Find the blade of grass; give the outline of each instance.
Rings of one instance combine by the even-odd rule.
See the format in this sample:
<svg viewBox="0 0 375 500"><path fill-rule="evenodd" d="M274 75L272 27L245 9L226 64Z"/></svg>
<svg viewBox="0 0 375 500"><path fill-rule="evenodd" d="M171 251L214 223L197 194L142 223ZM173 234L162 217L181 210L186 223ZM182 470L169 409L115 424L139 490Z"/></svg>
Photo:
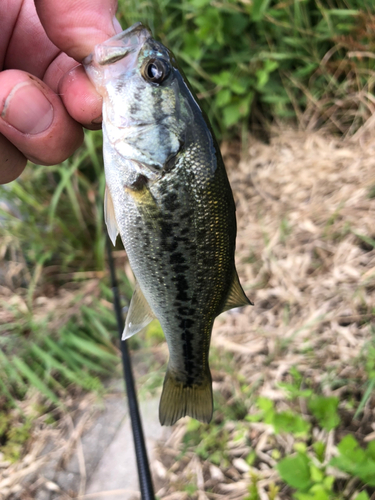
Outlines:
<svg viewBox="0 0 375 500"><path fill-rule="evenodd" d="M82 351L106 361L114 361L118 362L119 361L118 357L99 346L91 341L85 340L82 338L80 338L67 334L66 339L69 344L78 348Z"/></svg>
<svg viewBox="0 0 375 500"><path fill-rule="evenodd" d="M31 385L35 388L49 400L59 406L59 401L57 397L45 384L29 367L23 360L16 356L12 356L12 360L14 364L18 369L21 375L22 375L29 381Z"/></svg>
<svg viewBox="0 0 375 500"><path fill-rule="evenodd" d="M375 387L375 378L373 378L369 380L368 385L364 394L356 411L353 418L356 419L363 410L367 402L371 396Z"/></svg>

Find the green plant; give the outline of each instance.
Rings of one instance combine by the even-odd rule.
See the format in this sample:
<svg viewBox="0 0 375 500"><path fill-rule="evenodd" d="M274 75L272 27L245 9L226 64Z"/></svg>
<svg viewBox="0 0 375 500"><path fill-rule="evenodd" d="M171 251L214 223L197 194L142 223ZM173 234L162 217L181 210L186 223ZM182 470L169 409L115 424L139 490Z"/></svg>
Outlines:
<svg viewBox="0 0 375 500"><path fill-rule="evenodd" d="M55 404L59 404L58 394L67 386L73 383L87 390L98 390L102 384L96 376L100 374L110 374L114 362L117 363L118 357L108 334L108 324L104 325L99 311L83 309L82 315L72 317L68 322L61 326L56 334L51 336L51 331L48 330L48 318L42 323L35 322L30 328L27 339L22 333L18 334L14 333L1 339L0 363L0 375L2 379L0 393L12 402L17 398L22 398L30 387L34 387L46 398ZM109 328L113 329L113 318ZM104 336L102 329L106 332Z"/></svg>
<svg viewBox="0 0 375 500"><path fill-rule="evenodd" d="M248 488L249 494L243 499L246 500L259 500L259 496L257 487L257 483L259 479L257 475L253 473L252 472L250 476L251 478L251 483Z"/></svg>
<svg viewBox="0 0 375 500"><path fill-rule="evenodd" d="M311 412L316 418L323 429L330 430L336 428L340 422L340 418L337 412L339 401L338 397L328 397L315 395L308 400L308 407Z"/></svg>
<svg viewBox="0 0 375 500"><path fill-rule="evenodd" d="M4 454L4 458L9 461L13 462L17 461L20 457L24 443L29 439L32 426L32 418L27 418L21 423L14 425L10 425L13 423L9 417L8 420L7 427L2 437L0 433L0 441L6 441L4 445L0 447L0 451Z"/></svg>
<svg viewBox="0 0 375 500"><path fill-rule="evenodd" d="M337 427L340 423L340 419L338 412L339 398L330 396L330 397L314 394L313 390L309 388L302 388L304 381L302 376L294 366L290 370L292 381L288 383L286 382L279 383L279 387L283 388L287 393L289 399L294 400L300 398L306 398L308 408L312 414L317 420L320 426L328 431Z"/></svg>
<svg viewBox="0 0 375 500"><path fill-rule="evenodd" d="M307 453L306 448L300 444L299 449L296 455L290 457L286 457L277 464L277 469L281 477L288 485L297 490L292 496L298 500L330 500L343 498L335 494L333 489L335 477L327 475L325 468L319 463L314 463Z"/></svg>
<svg viewBox="0 0 375 500"><path fill-rule="evenodd" d="M361 361L365 366L367 376L366 387L362 398L355 413L356 418L363 410L370 398L373 393L375 386L375 337L374 335L375 331L372 326L372 336L371 340L365 347L363 351L363 355L361 357Z"/></svg>
<svg viewBox="0 0 375 500"><path fill-rule="evenodd" d="M291 433L297 437L305 437L309 434L311 425L300 415L291 410L287 410L278 412L275 408L273 401L263 397L259 397L256 402L256 406L262 411L254 415L250 415L246 417L246 420L250 421L260 421L273 426L275 433L286 432Z"/></svg>
<svg viewBox="0 0 375 500"><path fill-rule="evenodd" d="M361 448L353 435L346 435L340 442L337 447L339 452L338 456L331 459L330 464L347 473L360 479L365 484L371 486L375 486L375 441L370 442L365 449Z"/></svg>
<svg viewBox="0 0 375 500"><path fill-rule="evenodd" d="M119 2L119 15L124 27L140 20L149 25L157 37L174 51L195 91L205 100L204 106L215 129L220 135L227 134L229 128L247 124L250 116L257 122L262 115L268 119L296 117L303 124L321 125L328 122L339 133L354 133L371 115L371 102L363 97L374 88L374 60L367 55L374 48L374 34L368 26L374 15L371 2L362 0L305 1L285 2L274 0L257 0L250 2L231 0L213 3L208 0L179 1L173 0L132 2Z"/></svg>
<svg viewBox="0 0 375 500"><path fill-rule="evenodd" d="M215 426L203 425L195 420L191 419L187 426L183 441L186 447L193 446L196 454L204 460L208 460L216 465L224 465L229 463L227 443L228 439L228 434L222 425Z"/></svg>
<svg viewBox="0 0 375 500"><path fill-rule="evenodd" d="M50 402L60 405L61 397L71 384L90 390L101 390L102 385L97 375L111 374L119 356L113 342L117 338L114 314L103 301L112 301L112 293L104 281L99 283L98 277L103 275L105 264L105 235L102 204L105 181L101 156L101 133L86 132L84 147L80 148L71 159L54 167L35 166L26 170L19 180L5 186L0 186L0 253L4 258L0 265L0 276L10 293L15 292L12 300L0 294L1 309L7 312L7 320L0 324L0 404L3 408L17 405L17 400L22 399L30 388L38 391ZM123 273L121 281L122 292L128 301L132 293L130 284ZM45 313L39 304L40 296L45 304ZM91 279L97 279L97 287L90 286ZM56 298L62 288L64 300ZM18 273L11 272L16 264Z"/></svg>

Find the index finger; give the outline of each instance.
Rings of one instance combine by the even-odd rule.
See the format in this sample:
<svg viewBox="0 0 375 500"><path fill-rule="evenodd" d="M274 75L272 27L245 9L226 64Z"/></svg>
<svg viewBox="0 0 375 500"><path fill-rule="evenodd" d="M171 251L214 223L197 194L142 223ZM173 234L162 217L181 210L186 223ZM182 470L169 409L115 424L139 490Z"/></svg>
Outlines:
<svg viewBox="0 0 375 500"><path fill-rule="evenodd" d="M117 8L117 0L67 0L63 1L55 0L34 0L39 18L49 38L54 44L71 57L80 62L85 57L92 52L95 45L104 41L116 34L115 24L116 22L115 15Z"/></svg>

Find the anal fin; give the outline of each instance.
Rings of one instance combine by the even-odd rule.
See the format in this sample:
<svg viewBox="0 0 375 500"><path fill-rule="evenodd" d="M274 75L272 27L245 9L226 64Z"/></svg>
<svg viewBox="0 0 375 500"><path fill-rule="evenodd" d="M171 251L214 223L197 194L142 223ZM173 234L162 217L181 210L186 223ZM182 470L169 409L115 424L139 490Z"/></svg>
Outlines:
<svg viewBox="0 0 375 500"><path fill-rule="evenodd" d="M226 302L223 308L222 312L235 308L253 304L245 294L239 281L238 275L235 269L234 275L230 289L227 296Z"/></svg>
<svg viewBox="0 0 375 500"><path fill-rule="evenodd" d="M138 282L136 282L134 292L131 301L128 313L126 319L124 331L122 336L122 340L129 338L140 331L152 321L155 317L155 316L150 307L142 292Z"/></svg>
<svg viewBox="0 0 375 500"><path fill-rule="evenodd" d="M120 233L119 232L116 220L115 215L114 207L112 197L108 188L106 184L104 199L104 215L108 233L111 240L115 247L117 235Z"/></svg>
<svg viewBox="0 0 375 500"><path fill-rule="evenodd" d="M187 385L177 379L168 367L163 386L159 409L159 419L161 425L173 425L176 421L185 416L190 416L204 423L209 423L212 417L213 409L212 381L210 372L207 366L207 372L201 384L195 384Z"/></svg>

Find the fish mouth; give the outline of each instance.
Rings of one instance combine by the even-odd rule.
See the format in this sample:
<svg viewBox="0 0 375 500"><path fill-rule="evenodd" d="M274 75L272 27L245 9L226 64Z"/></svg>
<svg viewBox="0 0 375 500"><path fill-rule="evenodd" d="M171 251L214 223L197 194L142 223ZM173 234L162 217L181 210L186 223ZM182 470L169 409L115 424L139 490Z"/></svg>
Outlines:
<svg viewBox="0 0 375 500"><path fill-rule="evenodd" d="M81 62L87 71L90 72L90 68L95 67L101 67L116 63L132 52L138 52L148 38L152 38L152 35L148 28L140 22L133 25L124 31L116 35L102 43L95 46L94 51Z"/></svg>

